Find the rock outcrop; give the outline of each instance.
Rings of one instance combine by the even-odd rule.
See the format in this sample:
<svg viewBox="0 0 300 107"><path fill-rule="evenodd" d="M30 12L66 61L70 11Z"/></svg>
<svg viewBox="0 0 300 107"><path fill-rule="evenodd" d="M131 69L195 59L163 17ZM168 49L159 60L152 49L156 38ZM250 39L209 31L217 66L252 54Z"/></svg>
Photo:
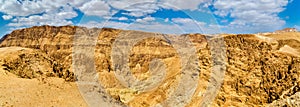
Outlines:
<svg viewBox="0 0 300 107"><path fill-rule="evenodd" d="M74 75L70 70L71 60L72 46L73 36L75 32L76 27L72 26L55 27L49 26L44 26L40 27L34 27L27 29L22 29L13 31L11 34L6 35L2 38L0 47L12 47L10 46L29 48L39 50L44 54L47 54L47 57L49 57L51 61L51 65L54 65L53 72L60 72L59 77L63 77L69 81L74 81ZM24 59L26 57L20 57L19 61ZM33 60L28 58L27 58L27 60ZM25 53L24 56L28 56ZM24 68L19 68L22 69Z"/></svg>
<svg viewBox="0 0 300 107"><path fill-rule="evenodd" d="M285 28L285 29L274 31L278 33L287 32L297 32L297 29L295 28Z"/></svg>
<svg viewBox="0 0 300 107"><path fill-rule="evenodd" d="M165 35L166 38L179 38L173 40L181 41L185 38L189 39L195 48L198 60L199 78L197 87L190 100L186 105L190 107L197 107L207 100L204 94L206 92L209 83L216 84L219 79L222 83L212 103L213 106L265 106L269 105L274 106L296 106L295 101L291 103L290 100L299 97L300 85L300 81L299 77L300 71L300 33L296 32L284 32L275 34L249 34L227 35L209 36L198 34L188 34L177 36ZM74 52L73 46L78 44L74 44L74 37L79 36L97 36L95 42L88 45L94 47L94 54L95 68L99 75L99 80L108 93L117 101L133 107L152 106L165 101L178 85L179 81L190 82L177 78L182 75L181 71L182 67L180 57L177 50L173 47L172 42L167 39L161 38L148 38L137 42L131 49L129 53L128 65L133 76L140 80L145 80L151 77L150 67L152 59L160 59L166 65L166 77L160 85L153 90L145 92L140 92L126 87L115 77L115 66L113 66L111 58L113 44L120 35L129 34L154 35L163 35L161 34L149 33L106 28L100 29L89 29L81 27L71 26L54 27L52 26L40 26L20 30L16 30L2 38L0 42L0 47L19 47L30 48L29 51L17 51L15 55L16 58L5 61L3 65L11 72L23 78L35 78L41 75L51 76L64 78L69 81L75 81L76 77L73 72L72 67L72 52ZM217 70L212 68L215 63L222 63L225 67L225 74L223 79L214 74ZM223 56L215 56L211 54L222 52L218 50L224 50ZM218 62L216 57L221 57L226 59ZM282 36L287 34L289 37ZM220 45L222 47L215 47Z"/></svg>

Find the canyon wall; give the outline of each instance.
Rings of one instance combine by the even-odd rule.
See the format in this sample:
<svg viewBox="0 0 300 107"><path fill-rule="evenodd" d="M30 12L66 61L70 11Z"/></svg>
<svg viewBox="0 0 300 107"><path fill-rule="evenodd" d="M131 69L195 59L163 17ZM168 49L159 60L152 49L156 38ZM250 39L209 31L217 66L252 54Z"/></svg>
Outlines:
<svg viewBox="0 0 300 107"><path fill-rule="evenodd" d="M5 36L0 40L0 47L20 47L34 49L29 52L24 52L14 58L2 58L4 67L9 71L17 75L22 78L38 78L39 76L64 78L67 81L73 82L77 80L72 68L72 53L76 52L73 47L77 45L74 39L81 36L94 37L96 40L85 40L94 42L86 42L86 47L92 47L93 57L95 70L99 74L98 78L107 93L117 102L134 107L151 106L164 102L175 89L180 81L189 82L184 79L180 79L182 66L180 53L174 48L173 42L185 42L187 38L195 48L197 59L198 81L197 87L191 97L186 106L193 107L201 106L207 99L205 94L208 90L209 84L217 85L220 80L221 84L217 91L216 96L212 101L212 106L282 106L286 105L291 106L296 106L297 104L295 97L299 96L300 86L299 76L300 72L300 60L299 56L300 48L300 33L296 32L289 32L269 34L226 34L210 36L199 34L169 35L137 31L123 30L107 28L100 29L96 28L90 29L81 27L71 26L53 27L55 26L41 26L17 30ZM130 50L128 60L128 65L133 76L139 80L145 80L151 78L150 66L152 60L159 59L164 63L166 72L164 80L154 90L143 92L128 88L120 83L115 74L115 67L112 63L112 49L116 41L121 36L126 38L126 34L131 35L154 35L153 37L147 38L137 42ZM224 66L224 77L220 77L219 70L212 67L219 63ZM31 69L36 65L46 65L47 71L41 68L37 69ZM218 62L218 57L224 58L224 60ZM155 38L156 34L163 38ZM172 42L167 38L174 38ZM33 71L37 75L31 75ZM90 63L87 59L86 63Z"/></svg>

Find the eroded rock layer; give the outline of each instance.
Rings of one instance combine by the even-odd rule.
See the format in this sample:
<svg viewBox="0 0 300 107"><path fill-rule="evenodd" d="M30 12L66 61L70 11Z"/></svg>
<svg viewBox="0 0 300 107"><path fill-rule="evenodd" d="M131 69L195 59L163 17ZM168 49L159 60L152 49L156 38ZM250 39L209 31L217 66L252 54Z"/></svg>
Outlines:
<svg viewBox="0 0 300 107"><path fill-rule="evenodd" d="M197 88L188 102L186 106L193 107L197 107L202 105L206 101L205 93L209 84L217 84L218 80L222 82L221 86L212 102L212 106L265 106L269 105L274 106L296 106L298 100L290 100L299 97L300 83L299 85L300 63L299 53L300 51L300 33L296 32L291 32L264 34L250 34L228 35L207 36L199 34L171 35L167 35L143 32L122 30L106 28L100 29L89 29L80 27L70 26L55 27L51 26L41 26L13 31L0 40L0 47L21 47L34 49L33 51L19 52L20 54L13 59L1 59L5 60L2 66L5 66L7 70L23 78L36 78L41 75L51 76L64 78L69 81L77 81L72 70L72 52L75 52L72 47L79 44L74 44L74 37L83 36L88 36L95 37L95 40L85 40L88 41L95 41L83 44L93 48L94 55L95 67L102 85L106 90L115 100L127 105L135 107L147 106L153 106L163 102L168 99L180 81L189 82L180 79L182 66L180 62L180 56L172 44L174 42L167 38L177 38L171 40L180 41L189 40L195 48L198 60L199 78ZM128 64L132 74L137 80L145 80L151 77L150 64L153 59L160 59L165 64L167 73L165 78L160 85L153 90L145 92L140 92L136 90L125 87L115 76L115 66L112 65L112 48L117 38L126 34L154 35L154 37L145 39L138 41L131 49L129 53ZM225 73L224 78L217 76L218 70L212 68L217 63L224 64ZM155 34L163 37L165 38L155 38ZM225 51L222 54L212 55L220 52ZM225 58L219 62L218 57ZM39 65L36 69L34 65Z"/></svg>

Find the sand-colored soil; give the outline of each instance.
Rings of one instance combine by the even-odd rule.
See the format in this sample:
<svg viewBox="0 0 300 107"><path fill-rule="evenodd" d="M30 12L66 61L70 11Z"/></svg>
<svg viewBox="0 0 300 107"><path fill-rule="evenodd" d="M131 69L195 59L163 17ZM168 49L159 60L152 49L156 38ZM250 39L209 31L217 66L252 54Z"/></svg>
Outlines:
<svg viewBox="0 0 300 107"><path fill-rule="evenodd" d="M10 106L19 107L21 106L32 107L83 107L87 106L87 105L78 90L77 86L75 82L67 82L63 79L54 77L43 77L31 79L20 78L14 74L11 73L4 69L2 60L0 60L0 106L7 106L12 107ZM15 47L9 48L0 48L0 59L7 57L13 57L16 55L15 52L22 50L30 50L30 49Z"/></svg>

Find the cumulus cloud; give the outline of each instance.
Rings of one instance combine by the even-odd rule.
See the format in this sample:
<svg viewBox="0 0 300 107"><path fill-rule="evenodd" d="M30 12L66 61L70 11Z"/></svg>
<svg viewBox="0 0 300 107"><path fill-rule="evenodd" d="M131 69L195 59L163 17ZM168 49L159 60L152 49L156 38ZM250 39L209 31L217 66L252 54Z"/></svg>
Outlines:
<svg viewBox="0 0 300 107"><path fill-rule="evenodd" d="M281 28L284 24L285 26L285 21L281 19L277 14L281 12L286 8L284 7L288 4L288 0L243 0L239 1L225 0L218 0L213 3L213 7L218 10L214 12L217 15L222 17L227 16L228 16L234 19L228 26L222 26L228 30L233 30L240 29L240 31L260 31L264 30L266 31L275 30Z"/></svg>
<svg viewBox="0 0 300 107"><path fill-rule="evenodd" d="M66 0L52 1L45 0L39 1L20 1L4 0L0 0L0 12L7 14L7 15L2 16L3 19L8 20L12 20L7 26L14 28L20 28L33 26L42 25L52 25L56 26L73 24L72 22L67 20L67 19L71 19L79 15L74 11L74 7L71 5L80 5L80 2L74 3L69 4L70 1Z"/></svg>
<svg viewBox="0 0 300 107"><path fill-rule="evenodd" d="M83 6L79 7L80 10L87 15L103 16L108 15L109 15L110 11L109 13L110 8L108 4L103 1L96 0L92 0L92 1L85 3Z"/></svg>
<svg viewBox="0 0 300 107"><path fill-rule="evenodd" d="M1 0L0 3L0 11L10 15L17 16L27 16L31 14L33 14L40 13L44 11L42 7L40 7L40 4L36 2L34 2L24 1L24 3L16 2L18 1L8 0Z"/></svg>
<svg viewBox="0 0 300 107"><path fill-rule="evenodd" d="M9 15L4 15L1 17L5 20L9 20L13 18L13 16Z"/></svg>
<svg viewBox="0 0 300 107"><path fill-rule="evenodd" d="M137 5L145 4L154 3L158 1L156 0L109 0L108 3L109 4L113 7L119 9L126 10L131 7ZM143 6L146 7L148 6Z"/></svg>
<svg viewBox="0 0 300 107"><path fill-rule="evenodd" d="M72 24L72 22L67 20L67 19L71 19L77 16L78 15L77 12L75 12L71 6L66 6L62 8L57 10L53 10L48 12L41 15L33 15L26 17L18 17L12 20L12 22L7 25L10 26L17 27L28 26L47 25L55 25L53 26L67 25Z"/></svg>
<svg viewBox="0 0 300 107"><path fill-rule="evenodd" d="M168 7L176 10L180 10L184 9L189 10L195 10L199 9L199 5L202 4L209 3L213 1L211 0L161 0L160 2Z"/></svg>
<svg viewBox="0 0 300 107"><path fill-rule="evenodd" d="M128 18L126 17L122 17L118 18L118 20L128 20Z"/></svg>
<svg viewBox="0 0 300 107"><path fill-rule="evenodd" d="M194 33L200 33L211 34L220 33L220 31L218 25L207 25L206 23L202 22L195 21L191 19L183 18L175 18L170 20L169 23L167 23L151 22L150 20L156 20L152 18L154 17L147 17L143 20L149 20L150 22L147 22L147 24L138 22L137 21L133 23L127 23L110 21L106 22L97 22L93 21L81 24L79 25L81 26L90 27L88 28L95 27L110 27L122 29L132 30L132 29L136 30L140 30L152 32L157 32L171 34L175 34Z"/></svg>
<svg viewBox="0 0 300 107"><path fill-rule="evenodd" d="M32 26L45 24L50 25L55 25L59 26L60 25L73 24L72 22L67 20L67 19L71 19L79 15L74 10L74 8L80 9L84 14L89 15L96 15L101 16L109 14L109 6L104 1L96 0L63 0L51 1L47 0L35 1L36 0L30 1L20 1L4 0L0 0L0 12L7 14L1 17L6 20L13 19L11 20L13 21L7 25L10 26L18 27L25 26Z"/></svg>
<svg viewBox="0 0 300 107"><path fill-rule="evenodd" d="M165 22L169 22L169 18L165 18L164 21Z"/></svg>
<svg viewBox="0 0 300 107"><path fill-rule="evenodd" d="M125 29L131 24L120 22L109 21L103 22L90 21L85 23L80 23L79 26L83 26L89 28L97 27L99 28L106 27L117 28L121 29Z"/></svg>
<svg viewBox="0 0 300 107"><path fill-rule="evenodd" d="M199 33L212 34L221 33L220 29L219 29L220 27L218 25L214 24L210 24L210 25L204 22L197 21L189 18L172 18L174 19L170 19L175 23L178 24L185 32L186 33Z"/></svg>
<svg viewBox="0 0 300 107"><path fill-rule="evenodd" d="M147 23L155 20L155 18L153 17L147 16L147 17L136 19L136 22L141 23Z"/></svg>
<svg viewBox="0 0 300 107"><path fill-rule="evenodd" d="M86 15L91 15L98 16L105 19L110 18L110 16L116 13L120 10L125 10L124 14L134 17L134 19L129 19L126 17L116 17L117 20L125 20L136 21L134 28L142 30L148 29L150 31L161 31L165 32L169 30L173 31L171 28L181 29L187 33L190 32L199 32L197 29L201 28L202 32L206 32L210 33L215 32L220 32L217 28L221 27L223 29L227 32L251 32L270 31L280 29L285 25L285 21L278 16L278 13L282 12L285 8L285 6L290 2L287 0L241 0L237 1L227 0L142 0L144 1L138 0L57 0L53 1L45 0L20 1L6 0L0 0L0 12L5 13L2 17L5 20L12 20L7 26L19 27L23 27L47 24L50 25L61 25L74 24L68 19L72 19L78 16L78 13L73 9L78 9ZM214 9L213 13L221 17L219 22L226 23L220 26L214 24L210 24L185 18L166 18L162 20L166 23L175 23L171 25L169 24L155 23L156 19L149 14L155 13L162 8L177 10L181 10L196 11L200 12L202 7L206 8L211 5ZM131 25L127 23L115 22L109 22L108 25L112 27L122 27ZM88 25L96 24L96 22L90 22ZM229 17L233 20L228 20L224 17ZM176 26L175 28L171 26Z"/></svg>
<svg viewBox="0 0 300 107"><path fill-rule="evenodd" d="M213 1L211 0L159 0L161 1L153 0L143 0L145 1L135 0L131 1L125 0L121 0L123 1L110 1L108 2L112 7L125 10L130 12L124 14L136 17L140 17L149 14L154 13L161 8L164 8L176 10L184 10L182 9L189 10L199 10L199 5L201 4L206 5L204 4L209 4Z"/></svg>
<svg viewBox="0 0 300 107"><path fill-rule="evenodd" d="M156 32L172 34L181 34L185 32L179 27L175 25L166 24L156 23L157 22L153 23L144 24L140 23L129 23L115 22L111 21L107 22L100 22L90 21L92 22L83 23L85 24L80 24L80 26L84 26L89 28L96 27L109 27L121 29L130 30L134 29L135 30L140 30L152 32Z"/></svg>
<svg viewBox="0 0 300 107"><path fill-rule="evenodd" d="M18 27L30 26L47 25L60 26L65 25L69 25L73 23L70 21L65 20L61 19L55 19L55 18L51 16L46 14L47 15L41 15L43 16L36 15L28 17L29 18L23 18L25 17L15 19L13 22L8 24L8 26L16 27L20 28Z"/></svg>
<svg viewBox="0 0 300 107"><path fill-rule="evenodd" d="M77 12L74 11L73 7L69 6L64 6L63 8L58 10L59 11L52 11L55 12L50 14L55 15L56 12L56 17L58 17L60 19L71 19L78 16Z"/></svg>
<svg viewBox="0 0 300 107"><path fill-rule="evenodd" d="M64 6L68 5L70 1L68 0L58 0L54 1L44 0L33 0L31 1L27 0L21 1L5 0L0 0L0 11L7 14L14 16L28 16L34 14L38 14L51 11L56 10ZM77 2L76 3L72 3L70 4L76 5L81 4ZM70 0L73 1L75 0ZM77 0L80 1L82 0Z"/></svg>
<svg viewBox="0 0 300 107"><path fill-rule="evenodd" d="M159 9L160 9L160 5L154 3L144 2L143 3L139 3L134 5L132 5L129 7L123 9L129 12L127 13L122 13L130 16L139 17L144 16L149 14L154 13Z"/></svg>

